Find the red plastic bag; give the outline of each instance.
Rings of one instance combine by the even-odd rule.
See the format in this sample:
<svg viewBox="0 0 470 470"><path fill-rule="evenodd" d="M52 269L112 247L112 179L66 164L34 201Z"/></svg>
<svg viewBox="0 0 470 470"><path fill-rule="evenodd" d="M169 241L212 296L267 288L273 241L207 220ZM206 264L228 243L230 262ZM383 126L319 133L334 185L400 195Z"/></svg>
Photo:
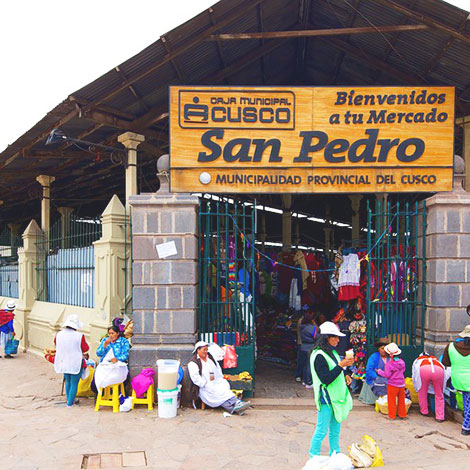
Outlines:
<svg viewBox="0 0 470 470"><path fill-rule="evenodd" d="M223 363L223 367L224 369L231 368L236 368L237 366L237 355L235 350L235 346L231 345L226 345L225 347L224 345L225 353Z"/></svg>

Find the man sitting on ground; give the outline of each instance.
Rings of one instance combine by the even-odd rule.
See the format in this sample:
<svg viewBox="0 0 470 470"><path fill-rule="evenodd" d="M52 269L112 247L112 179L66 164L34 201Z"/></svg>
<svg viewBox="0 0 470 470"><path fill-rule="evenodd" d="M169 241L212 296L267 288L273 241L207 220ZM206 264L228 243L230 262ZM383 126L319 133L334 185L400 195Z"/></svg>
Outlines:
<svg viewBox="0 0 470 470"><path fill-rule="evenodd" d="M229 382L223 378L223 374L220 366L208 351L208 343L200 340L195 346L192 357L188 365L188 369L192 384L191 395L194 403L199 397L203 403L210 407L215 408L220 406L232 414L237 413L241 415L246 409L250 407L250 402L244 402L238 399L231 390Z"/></svg>

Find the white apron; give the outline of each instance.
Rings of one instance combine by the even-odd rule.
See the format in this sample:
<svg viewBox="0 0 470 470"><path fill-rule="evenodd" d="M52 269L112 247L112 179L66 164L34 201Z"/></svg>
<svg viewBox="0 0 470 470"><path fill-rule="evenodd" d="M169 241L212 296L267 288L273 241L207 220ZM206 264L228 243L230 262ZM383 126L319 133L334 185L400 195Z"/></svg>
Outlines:
<svg viewBox="0 0 470 470"><path fill-rule="evenodd" d="M55 372L60 373L78 374L82 368L83 355L81 347L82 338L83 334L71 329L66 328L59 332L56 337L56 352L54 364Z"/></svg>
<svg viewBox="0 0 470 470"><path fill-rule="evenodd" d="M196 386L200 387L199 394L201 400L210 407L216 408L229 399L234 397L234 395L230 388L229 382L223 378L223 374L219 365L216 366L212 360L209 357L206 362L201 360L202 366L202 374L199 374L198 366L193 362L189 362L188 369L191 379ZM214 380L210 381L210 372L214 372Z"/></svg>

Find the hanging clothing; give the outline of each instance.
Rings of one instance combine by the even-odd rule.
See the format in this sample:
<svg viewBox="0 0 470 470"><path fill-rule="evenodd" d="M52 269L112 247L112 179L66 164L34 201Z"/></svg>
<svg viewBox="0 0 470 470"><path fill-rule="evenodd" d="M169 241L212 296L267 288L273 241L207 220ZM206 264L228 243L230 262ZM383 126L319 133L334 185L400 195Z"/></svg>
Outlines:
<svg viewBox="0 0 470 470"><path fill-rule="evenodd" d="M307 287L307 279L309 274L304 254L301 250L298 250L295 254L294 258L294 262L302 269L301 273L302 281L302 290L305 290Z"/></svg>
<svg viewBox="0 0 470 470"><path fill-rule="evenodd" d="M360 274L361 273L359 259L357 254L354 253L344 256L340 269L338 284L339 291L338 292L338 301L346 301L355 299L359 296Z"/></svg>
<svg viewBox="0 0 470 470"><path fill-rule="evenodd" d="M291 282L291 286L289 294L289 307L297 311L301 309L301 298L300 293L298 289L298 284L297 279L293 278Z"/></svg>

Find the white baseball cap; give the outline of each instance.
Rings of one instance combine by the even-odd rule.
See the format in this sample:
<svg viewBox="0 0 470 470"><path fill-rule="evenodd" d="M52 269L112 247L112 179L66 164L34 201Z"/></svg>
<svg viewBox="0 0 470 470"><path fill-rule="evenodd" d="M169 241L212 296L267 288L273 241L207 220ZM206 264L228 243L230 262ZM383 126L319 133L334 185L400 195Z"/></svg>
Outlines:
<svg viewBox="0 0 470 470"><path fill-rule="evenodd" d="M204 341L200 341L196 343L194 349L193 348L193 353L194 353L200 348L205 346L209 346L210 345L206 342Z"/></svg>
<svg viewBox="0 0 470 470"><path fill-rule="evenodd" d="M339 329L335 323L329 321L322 323L320 326L320 333L326 335L331 335L340 337L344 337L345 335Z"/></svg>

